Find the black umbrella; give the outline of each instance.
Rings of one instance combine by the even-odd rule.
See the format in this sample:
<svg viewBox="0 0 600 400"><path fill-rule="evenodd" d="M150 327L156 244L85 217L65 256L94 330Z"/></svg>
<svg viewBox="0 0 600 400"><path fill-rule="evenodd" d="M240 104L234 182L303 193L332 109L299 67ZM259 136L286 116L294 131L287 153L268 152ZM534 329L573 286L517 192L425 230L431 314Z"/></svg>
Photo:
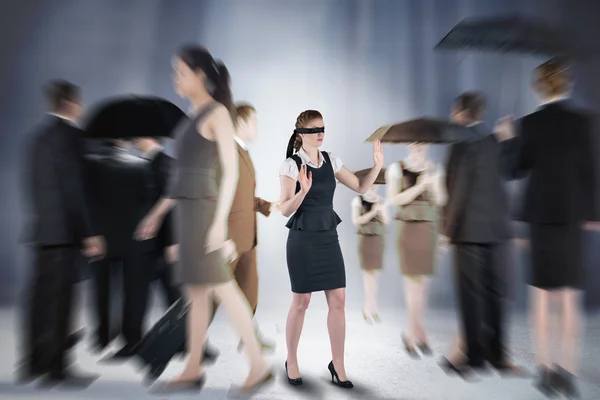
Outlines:
<svg viewBox="0 0 600 400"><path fill-rule="evenodd" d="M374 184L379 185L383 185L386 183L385 176L386 169L382 168L375 181ZM360 179L364 178L371 170L371 168L367 168L369 169L365 169L354 172L354 175L358 177ZM341 183L338 179L337 184Z"/></svg>
<svg viewBox="0 0 600 400"><path fill-rule="evenodd" d="M162 98L145 96L130 96L110 99L105 101L93 108L84 124L88 137L93 138L107 138L122 139L138 137L168 137L182 118L187 116L182 110L172 103Z"/></svg>
<svg viewBox="0 0 600 400"><path fill-rule="evenodd" d="M563 29L532 18L517 15L488 18L468 18L457 24L437 45L435 49L485 51L500 53L513 53L548 56L563 56L576 57L583 56L585 53L567 31Z"/></svg>
<svg viewBox="0 0 600 400"><path fill-rule="evenodd" d="M392 125L384 126L376 130L366 141L372 142L378 139L383 143L411 143L418 142L438 144L464 142L476 140L480 137L475 130L464 126L451 123L446 120L437 119L426 117L416 119Z"/></svg>

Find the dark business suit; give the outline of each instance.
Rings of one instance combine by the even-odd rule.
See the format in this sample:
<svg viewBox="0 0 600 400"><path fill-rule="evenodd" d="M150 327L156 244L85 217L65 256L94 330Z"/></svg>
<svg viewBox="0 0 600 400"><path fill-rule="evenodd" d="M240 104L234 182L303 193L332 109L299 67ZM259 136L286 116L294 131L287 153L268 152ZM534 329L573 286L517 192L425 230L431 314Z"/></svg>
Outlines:
<svg viewBox="0 0 600 400"><path fill-rule="evenodd" d="M443 231L455 246L455 264L462 322L469 364L475 367L481 366L486 359L497 366L505 362L504 337L502 322L502 304L503 288L499 265L503 256L501 248L510 236L508 210L506 195L500 172L500 147L493 135L489 135L482 123L471 128L481 136L479 140L453 145L447 167L447 180L448 202L444 209ZM490 330L490 336L483 336L484 322Z"/></svg>
<svg viewBox="0 0 600 400"><path fill-rule="evenodd" d="M530 285L544 289L580 286L583 279L581 261L582 254L581 241L583 221L597 221L596 202L596 190L594 154L594 146L592 142L592 118L585 113L572 107L568 101L564 100L542 106L535 112L522 118L517 124L518 135L512 139L502 142L503 160L503 171L508 179L518 179L529 175L529 181L526 187L524 202L517 219L528 223L530 232L532 263L528 281Z"/></svg>
<svg viewBox="0 0 600 400"><path fill-rule="evenodd" d="M27 331L25 340L26 366L29 374L38 375L47 373L59 379L65 372L67 343L73 300L73 287L78 278L76 263L82 240L97 234L92 224L86 201L82 165L80 141L81 131L67 121L55 116L49 116L33 135L28 150L25 169L25 187L29 205L28 225L24 239L34 247L34 261L27 302Z"/></svg>
<svg viewBox="0 0 600 400"><path fill-rule="evenodd" d="M168 265L164 257L165 248L175 244L172 228L172 215L170 211L165 217L162 225L157 235L155 252L156 268L156 273L155 278L159 281L164 298L165 304L169 307L179 299L181 295L180 292L173 282L172 265ZM170 157L161 150L155 154L147 157L150 162L150 172L151 188L150 201L155 203L167 193L170 173L172 166L172 158Z"/></svg>
<svg viewBox="0 0 600 400"><path fill-rule="evenodd" d="M111 283L121 274L123 285L123 309L120 331L123 335L127 345L133 346L141 339L143 324L147 308L149 283L153 267L153 261L151 254L155 240L140 242L133 239L135 228L149 208L148 165L146 161L130 155L120 148L112 148L110 152L97 156L92 155L86 158L91 181L95 184L90 188L91 205L97 218L97 223L105 234L107 245L107 254L103 260L93 265L95 289L95 313L97 318L96 339L98 345L102 348L108 345L115 337L119 331L119 327L115 325L115 317L111 315L111 300L115 298Z"/></svg>

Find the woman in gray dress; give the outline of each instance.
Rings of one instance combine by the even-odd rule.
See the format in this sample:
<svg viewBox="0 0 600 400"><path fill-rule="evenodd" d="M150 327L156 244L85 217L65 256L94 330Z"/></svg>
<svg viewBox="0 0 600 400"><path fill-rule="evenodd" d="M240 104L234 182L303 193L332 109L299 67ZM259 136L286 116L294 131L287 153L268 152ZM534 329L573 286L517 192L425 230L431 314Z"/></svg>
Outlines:
<svg viewBox="0 0 600 400"><path fill-rule="evenodd" d="M396 218L398 222L398 238L397 247L400 259L400 269L405 278L405 291L408 316L408 331L402 336L406 351L413 359L418 357L415 346L425 355L431 354L425 329L422 321L426 306L427 290L430 276L433 275L436 261L438 229L438 208L444 205L447 197L442 168L427 159L426 153L427 145L422 143L411 143L409 147L409 155L405 160L392 164L386 170L387 197L389 203L397 207Z"/></svg>
<svg viewBox="0 0 600 400"><path fill-rule="evenodd" d="M225 66L215 61L208 51L198 46L186 46L174 58L175 84L178 94L191 100L193 104L194 116L183 121L177 130L175 148L176 158L173 183L169 197L161 199L142 222L138 230L138 237L146 239L154 236L168 211L176 204L175 212L179 251L179 260L176 271L176 279L178 283L185 285L187 297L191 303L188 315L188 351L189 355L185 369L178 378L166 385L168 392L202 388L204 374L201 362L213 295L222 303L245 344L244 349L250 361L250 372L241 390L247 392L272 379L273 375L269 363L262 355L252 322L252 310L233 277L228 263L237 257L233 241L227 239L227 223L237 184L238 159L234 140L233 107L229 83L229 75ZM206 86L212 86L216 89L211 96Z"/></svg>

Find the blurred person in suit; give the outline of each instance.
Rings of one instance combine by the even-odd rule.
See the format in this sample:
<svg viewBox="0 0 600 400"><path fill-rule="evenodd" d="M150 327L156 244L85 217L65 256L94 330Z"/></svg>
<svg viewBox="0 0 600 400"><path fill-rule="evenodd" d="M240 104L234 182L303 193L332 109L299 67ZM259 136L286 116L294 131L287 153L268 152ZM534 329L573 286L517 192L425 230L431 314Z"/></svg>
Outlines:
<svg viewBox="0 0 600 400"><path fill-rule="evenodd" d="M228 230L230 237L235 243L238 255L230 265L235 278L255 315L258 303L259 282L256 258L257 234L257 212L267 217L274 211L278 209L278 202L269 202L255 195L256 181L254 166L248 149L247 144L255 141L258 136L258 123L256 109L251 105L246 103L236 104L236 133L234 137L239 160L238 166L239 170L239 176L235 195L228 220ZM263 349L268 350L273 350L275 345L263 339L257 331L257 336ZM215 301L212 318L214 318L218 305Z"/></svg>
<svg viewBox="0 0 600 400"><path fill-rule="evenodd" d="M443 233L454 247L454 259L460 307L461 331L464 335L464 354L456 351L439 365L448 372L454 372L463 377L473 370L483 370L487 361L494 369L506 374L522 374L521 370L509 361L506 345L503 304L504 284L502 276L503 249L511 235L507 198L500 170L500 146L481 121L485 113L486 101L482 94L475 92L466 92L457 97L452 109L451 119L455 123L469 127L481 136L479 140L454 144L451 149L447 165L446 183L448 199L443 211Z"/></svg>
<svg viewBox="0 0 600 400"><path fill-rule="evenodd" d="M539 373L535 386L544 394L553 395L561 392L571 398L579 396L575 381L578 370L580 331L584 316L582 311L583 285L585 280L582 259L583 248L582 241L584 227L598 228L598 216L596 200L597 178L593 140L593 118L588 112L576 108L569 99L573 83L568 62L555 57L535 69L533 88L542 103L536 111L519 120L516 134L511 118L504 118L498 123L497 136L502 145L504 174L510 179L519 179L528 176L523 207L518 219L528 224L530 241L531 264L525 281L530 287L531 304L531 319L535 336L534 344ZM554 365L550 355L551 344L550 307L553 302L562 312L555 317L560 320L559 356Z"/></svg>
<svg viewBox="0 0 600 400"><path fill-rule="evenodd" d="M181 297L181 293L173 282L171 265L175 262L177 257L176 246L176 241L173 233L171 212L165 218L156 238L156 248L154 252L156 261L156 274L152 277L159 282L164 302L167 308L173 304ZM141 138L136 138L132 141L135 148L143 154L143 158L149 161L149 173L148 178L150 185L149 201L153 204L157 201L167 192L170 173L173 161L171 157L166 154L162 145L160 137L145 137Z"/></svg>
<svg viewBox="0 0 600 400"><path fill-rule="evenodd" d="M23 367L19 371L19 378L23 383L44 375L44 382L51 385L59 383L75 386L87 386L97 377L80 375L68 367L67 352L74 299L74 284L78 281L77 258L79 251L89 258L100 258L106 253L106 246L100 229L92 223L92 217L87 203L82 162L81 131L75 123L82 111L80 89L69 81L58 80L47 83L44 91L49 114L31 137L26 157L25 187L29 205L29 222L25 239L34 248L34 261L27 301L27 331L25 335L25 358Z"/></svg>
<svg viewBox="0 0 600 400"><path fill-rule="evenodd" d="M147 311L149 284L153 271L153 251L156 241L139 242L132 239L136 225L151 206L151 194L147 161L128 152L128 141L121 139L105 140L99 152L86 158L90 177L90 197L97 223L105 234L108 245L108 251L105 258L92 266L95 291L95 315L96 319L95 342L96 349L102 352L120 333L125 343L123 347L105 359L109 360L122 360L132 356L134 347L142 338L144 321ZM119 304L122 308L120 325L110 308L115 297L114 286L118 281L122 277L122 300Z"/></svg>

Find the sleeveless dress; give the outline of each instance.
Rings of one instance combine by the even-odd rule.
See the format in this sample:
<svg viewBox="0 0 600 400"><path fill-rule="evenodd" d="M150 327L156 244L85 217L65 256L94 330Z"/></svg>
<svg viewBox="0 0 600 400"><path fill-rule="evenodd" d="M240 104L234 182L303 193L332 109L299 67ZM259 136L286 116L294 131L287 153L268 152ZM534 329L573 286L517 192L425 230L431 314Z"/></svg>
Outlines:
<svg viewBox="0 0 600 400"><path fill-rule="evenodd" d="M411 203L398 207L395 218L399 221L397 225L397 248L400 259L400 269L402 274L415 277L433 275L436 258L438 234L438 210L433 201L433 195L428 189L414 199ZM403 162L399 162L402 173L402 178L398 185L401 191L407 190L415 185L422 172L415 172L406 168Z"/></svg>
<svg viewBox="0 0 600 400"><path fill-rule="evenodd" d="M361 269L366 271L381 270L383 263L383 256L385 245L385 226L381 215L377 215L367 223L358 227L357 233L359 236L359 246L358 244L360 263ZM359 197L362 203L361 215L371 210L369 205L373 206L375 204L365 202Z"/></svg>
<svg viewBox="0 0 600 400"><path fill-rule="evenodd" d="M174 212L175 234L179 248L179 261L176 265L174 279L177 284L213 284L226 282L233 279L231 272L220 250L205 254L206 237L216 211L220 181L220 163L216 143L201 136L197 130L198 123L208 116L217 103L211 103L201 110L195 117L185 121L177 130L175 137L174 151L175 155L173 177L170 194L177 202Z"/></svg>
<svg viewBox="0 0 600 400"><path fill-rule="evenodd" d="M333 198L336 186L336 181L331 162L327 152L321 152L322 156L326 162L318 169L307 165L307 169L312 175L312 185L298 209L285 225L289 230L286 248L286 256L292 291L296 293L309 293L346 287L345 267L337 232L337 225L342 221L333 209ZM295 161L299 171L302 161L298 155L293 155L291 158ZM300 192L300 185L297 181L296 188L296 193Z"/></svg>

